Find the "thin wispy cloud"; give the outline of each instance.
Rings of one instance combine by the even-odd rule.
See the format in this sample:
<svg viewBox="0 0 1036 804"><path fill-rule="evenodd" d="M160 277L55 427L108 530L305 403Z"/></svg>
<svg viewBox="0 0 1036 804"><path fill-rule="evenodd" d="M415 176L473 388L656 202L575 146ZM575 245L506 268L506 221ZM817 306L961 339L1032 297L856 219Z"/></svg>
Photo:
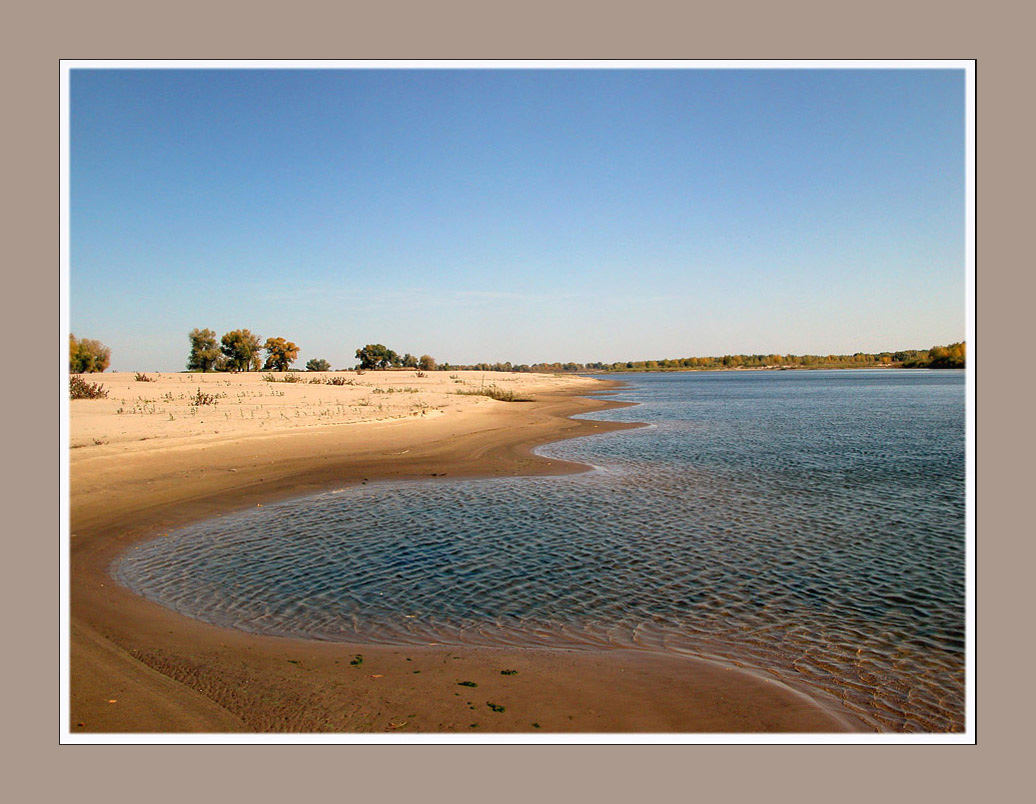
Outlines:
<svg viewBox="0 0 1036 804"><path fill-rule="evenodd" d="M404 288L369 286L347 286L342 282L302 281L287 282L274 288L265 283L256 294L257 299L284 305L323 306L330 304L343 304L354 310L370 310L383 309L387 305L404 309L435 307L477 306L492 302L549 303L579 298L581 294L569 292L523 292L480 289L448 290L423 287Z"/></svg>

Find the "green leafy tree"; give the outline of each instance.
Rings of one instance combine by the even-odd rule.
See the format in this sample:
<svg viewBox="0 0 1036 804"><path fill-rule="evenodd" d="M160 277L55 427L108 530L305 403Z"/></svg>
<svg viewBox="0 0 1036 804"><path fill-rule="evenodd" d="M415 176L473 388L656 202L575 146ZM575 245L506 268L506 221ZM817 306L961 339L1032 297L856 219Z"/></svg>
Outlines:
<svg viewBox="0 0 1036 804"><path fill-rule="evenodd" d="M406 353L401 360L402 366L406 368L418 368L418 359L410 353Z"/></svg>
<svg viewBox="0 0 1036 804"><path fill-rule="evenodd" d="M423 371L432 371L436 370L436 361L432 356L425 354L420 357L418 364L419 368Z"/></svg>
<svg viewBox="0 0 1036 804"><path fill-rule="evenodd" d="M201 329L195 328L188 335L190 343L190 352L187 364L188 370L199 370L203 372L209 372L218 367L221 359L221 353L215 332L209 329Z"/></svg>
<svg viewBox="0 0 1036 804"><path fill-rule="evenodd" d="M385 369L393 366L397 366L402 362L397 353L381 344L369 344L356 350L355 356L360 362L360 369Z"/></svg>
<svg viewBox="0 0 1036 804"><path fill-rule="evenodd" d="M224 334L221 339L221 351L226 360L226 368L230 371L241 371L258 370L260 365L260 353L261 348L259 336L252 333L247 329L239 329Z"/></svg>
<svg viewBox="0 0 1036 804"><path fill-rule="evenodd" d="M306 363L306 370L320 372L329 371L331 367L330 364L327 360L313 358Z"/></svg>
<svg viewBox="0 0 1036 804"><path fill-rule="evenodd" d="M85 373L97 373L105 371L110 363L110 349L99 341L90 339L78 339L70 332L69 355L69 371L76 374Z"/></svg>
<svg viewBox="0 0 1036 804"><path fill-rule="evenodd" d="M267 338L263 348L267 353L267 359L263 369L277 371L287 371L290 365L297 359L299 347L295 344L282 338Z"/></svg>

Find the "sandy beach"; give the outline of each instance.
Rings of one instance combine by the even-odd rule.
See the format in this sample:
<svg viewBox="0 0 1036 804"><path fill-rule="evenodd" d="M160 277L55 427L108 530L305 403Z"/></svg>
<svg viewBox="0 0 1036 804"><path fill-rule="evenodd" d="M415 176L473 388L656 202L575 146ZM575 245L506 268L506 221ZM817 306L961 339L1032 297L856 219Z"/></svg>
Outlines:
<svg viewBox="0 0 1036 804"><path fill-rule="evenodd" d="M583 471L586 467L533 456L532 448L554 440L616 429L625 425L570 419L573 414L605 409L618 403L582 396L610 386L594 379L554 375L392 371L299 373L300 382L267 381L262 374L150 374L152 382L137 381L132 373L89 376L110 391L107 399L72 401L70 419L70 533L71 727L72 732L442 732L838 732L864 729L851 715L826 707L760 674L703 661L640 651L586 651L443 646L397 647L295 640L253 635L197 622L132 594L111 580L108 568L121 551L187 523L292 497L377 480L553 474ZM492 385L532 400L509 403L470 393Z"/></svg>

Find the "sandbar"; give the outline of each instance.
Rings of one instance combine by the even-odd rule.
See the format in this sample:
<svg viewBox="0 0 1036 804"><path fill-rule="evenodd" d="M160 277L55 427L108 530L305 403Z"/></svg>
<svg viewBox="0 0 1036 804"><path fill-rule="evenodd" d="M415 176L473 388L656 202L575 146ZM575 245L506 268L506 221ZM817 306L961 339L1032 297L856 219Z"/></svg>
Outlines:
<svg viewBox="0 0 1036 804"><path fill-rule="evenodd" d="M869 730L863 722L829 702L823 704L757 672L697 659L636 650L579 650L441 645L393 646L286 639L221 628L188 618L131 593L111 579L110 566L121 552L182 525L282 499L378 480L559 474L584 471L587 467L536 456L531 450L543 443L631 426L569 417L623 404L585 395L618 385L580 377L431 372L420 378L410 371L324 374L351 379L355 384L329 386L306 374L300 383L267 382L259 375L150 375L156 382L137 382L131 373L92 376L109 389L109 399L72 401L70 428L70 731L104 733L366 732L373 733L650 733L839 732ZM507 402L455 392L489 385L515 390L533 401ZM220 396L214 405L190 405L198 390Z"/></svg>

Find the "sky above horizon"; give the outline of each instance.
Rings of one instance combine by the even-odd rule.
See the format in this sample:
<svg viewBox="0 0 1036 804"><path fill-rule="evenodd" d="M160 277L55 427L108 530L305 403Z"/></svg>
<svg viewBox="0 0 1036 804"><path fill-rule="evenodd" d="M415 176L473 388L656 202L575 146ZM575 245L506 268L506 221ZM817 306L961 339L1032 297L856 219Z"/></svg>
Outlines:
<svg viewBox="0 0 1036 804"><path fill-rule="evenodd" d="M113 370L178 371L186 366L189 331L196 327L283 337L301 346L299 362L324 357L336 368L353 366L355 349L370 342L456 364L617 361L744 353L820 354L924 348L965 338L965 84L962 70L131 70L79 69L70 73L70 331L110 346Z"/></svg>

